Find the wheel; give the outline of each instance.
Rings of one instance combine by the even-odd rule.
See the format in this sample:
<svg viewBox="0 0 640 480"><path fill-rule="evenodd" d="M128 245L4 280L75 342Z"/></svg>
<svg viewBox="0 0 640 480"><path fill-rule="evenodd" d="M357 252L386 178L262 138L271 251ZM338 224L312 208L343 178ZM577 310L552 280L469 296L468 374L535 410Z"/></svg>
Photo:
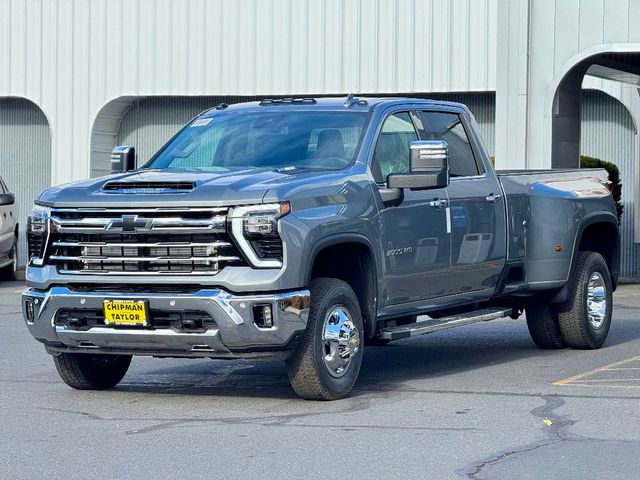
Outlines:
<svg viewBox="0 0 640 480"><path fill-rule="evenodd" d="M363 320L357 298L349 285L340 279L321 278L311 281L311 304L308 322L300 344L287 364L290 382L296 393L303 398L313 400L332 400L342 398L348 395L356 381L362 361L364 338Z"/></svg>
<svg viewBox="0 0 640 480"><path fill-rule="evenodd" d="M17 274L17 240L13 246L9 256L13 260L12 264L9 265L0 270L0 280L7 281L12 281L16 280Z"/></svg>
<svg viewBox="0 0 640 480"><path fill-rule="evenodd" d="M110 389L119 383L125 375L131 362L131 355L101 355L62 353L54 356L54 363L59 375L66 384L73 388L81 390L99 390Z"/></svg>
<svg viewBox="0 0 640 480"><path fill-rule="evenodd" d="M543 304L528 304L526 307L526 319L529 332L535 344L542 349L561 349L567 346L560 330L557 313L556 309L554 305L542 303Z"/></svg>
<svg viewBox="0 0 640 480"><path fill-rule="evenodd" d="M608 267L603 257L598 252L579 252L577 259L573 281L568 300L558 306L558 317L560 330L566 343L572 347L582 349L593 349L600 348L606 340L611 323L612 309L612 286Z"/></svg>

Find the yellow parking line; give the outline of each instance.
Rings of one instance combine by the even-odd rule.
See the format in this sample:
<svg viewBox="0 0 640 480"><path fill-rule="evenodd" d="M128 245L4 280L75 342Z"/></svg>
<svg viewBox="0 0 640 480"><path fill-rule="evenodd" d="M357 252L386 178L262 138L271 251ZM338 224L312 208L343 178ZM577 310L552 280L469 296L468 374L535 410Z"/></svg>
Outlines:
<svg viewBox="0 0 640 480"><path fill-rule="evenodd" d="M575 383L586 383L591 382L589 383L610 382L640 382L640 378L624 378L620 379L597 379L581 380L577 380L573 382Z"/></svg>
<svg viewBox="0 0 640 480"><path fill-rule="evenodd" d="M602 388L627 389L640 389L640 385L618 385L604 384L582 383L571 383L569 384L561 384L561 386L579 387ZM552 385L556 385L555 383Z"/></svg>
<svg viewBox="0 0 640 480"><path fill-rule="evenodd" d="M551 385L560 386L564 386L582 379L586 377L603 371L607 369L618 367L622 365L636 361L640 361L640 356L636 356L600 367L577 375L561 380L555 382Z"/></svg>
<svg viewBox="0 0 640 480"><path fill-rule="evenodd" d="M13 293L19 294L23 293L25 289L23 288L24 289L17 290Z"/></svg>
<svg viewBox="0 0 640 480"><path fill-rule="evenodd" d="M608 368L602 370L604 371L621 371L636 370L640 370L640 367L626 367L622 368Z"/></svg>

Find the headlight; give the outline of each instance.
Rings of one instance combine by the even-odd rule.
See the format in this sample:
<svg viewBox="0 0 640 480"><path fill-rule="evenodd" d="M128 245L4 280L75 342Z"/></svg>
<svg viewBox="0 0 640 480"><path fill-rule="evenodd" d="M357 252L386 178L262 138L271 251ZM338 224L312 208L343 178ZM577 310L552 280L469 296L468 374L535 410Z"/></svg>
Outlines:
<svg viewBox="0 0 640 480"><path fill-rule="evenodd" d="M280 203L268 204L233 208L230 214L232 234L245 255L253 266L264 268L280 268L283 264L283 252L282 241L278 232L278 220L290 212L290 203Z"/></svg>
<svg viewBox="0 0 640 480"><path fill-rule="evenodd" d="M30 263L38 266L43 264L44 253L49 232L50 208L38 205L34 205L32 212L27 221L27 229L28 252Z"/></svg>

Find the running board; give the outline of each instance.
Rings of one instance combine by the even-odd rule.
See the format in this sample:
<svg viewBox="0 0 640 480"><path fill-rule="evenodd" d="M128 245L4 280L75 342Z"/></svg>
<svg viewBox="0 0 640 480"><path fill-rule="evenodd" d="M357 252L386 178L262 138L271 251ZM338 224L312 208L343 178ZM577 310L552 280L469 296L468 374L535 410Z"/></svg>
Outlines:
<svg viewBox="0 0 640 480"><path fill-rule="evenodd" d="M512 315L513 309L509 307L493 307L489 308L450 316L437 319L431 319L401 326L384 328L379 332L378 337L383 340L397 340L434 332L445 329L503 318Z"/></svg>

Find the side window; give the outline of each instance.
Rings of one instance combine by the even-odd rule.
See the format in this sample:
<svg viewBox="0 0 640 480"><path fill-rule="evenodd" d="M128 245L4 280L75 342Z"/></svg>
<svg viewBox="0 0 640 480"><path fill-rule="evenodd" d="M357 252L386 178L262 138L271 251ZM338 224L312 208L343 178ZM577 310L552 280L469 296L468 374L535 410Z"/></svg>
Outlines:
<svg viewBox="0 0 640 480"><path fill-rule="evenodd" d="M450 113L421 111L419 114L419 132L422 140L443 140L447 141L449 149L449 161L450 175L453 177L464 176L474 176L479 174L480 172L467 135L459 115Z"/></svg>
<svg viewBox="0 0 640 480"><path fill-rule="evenodd" d="M377 183L385 183L388 175L392 173L407 173L409 170L409 164L410 142L419 140L410 116L408 112L400 112L390 116L385 120L376 145L372 165L372 172Z"/></svg>
<svg viewBox="0 0 640 480"><path fill-rule="evenodd" d="M5 188L4 185L3 181L0 177L0 194L8 193Z"/></svg>

